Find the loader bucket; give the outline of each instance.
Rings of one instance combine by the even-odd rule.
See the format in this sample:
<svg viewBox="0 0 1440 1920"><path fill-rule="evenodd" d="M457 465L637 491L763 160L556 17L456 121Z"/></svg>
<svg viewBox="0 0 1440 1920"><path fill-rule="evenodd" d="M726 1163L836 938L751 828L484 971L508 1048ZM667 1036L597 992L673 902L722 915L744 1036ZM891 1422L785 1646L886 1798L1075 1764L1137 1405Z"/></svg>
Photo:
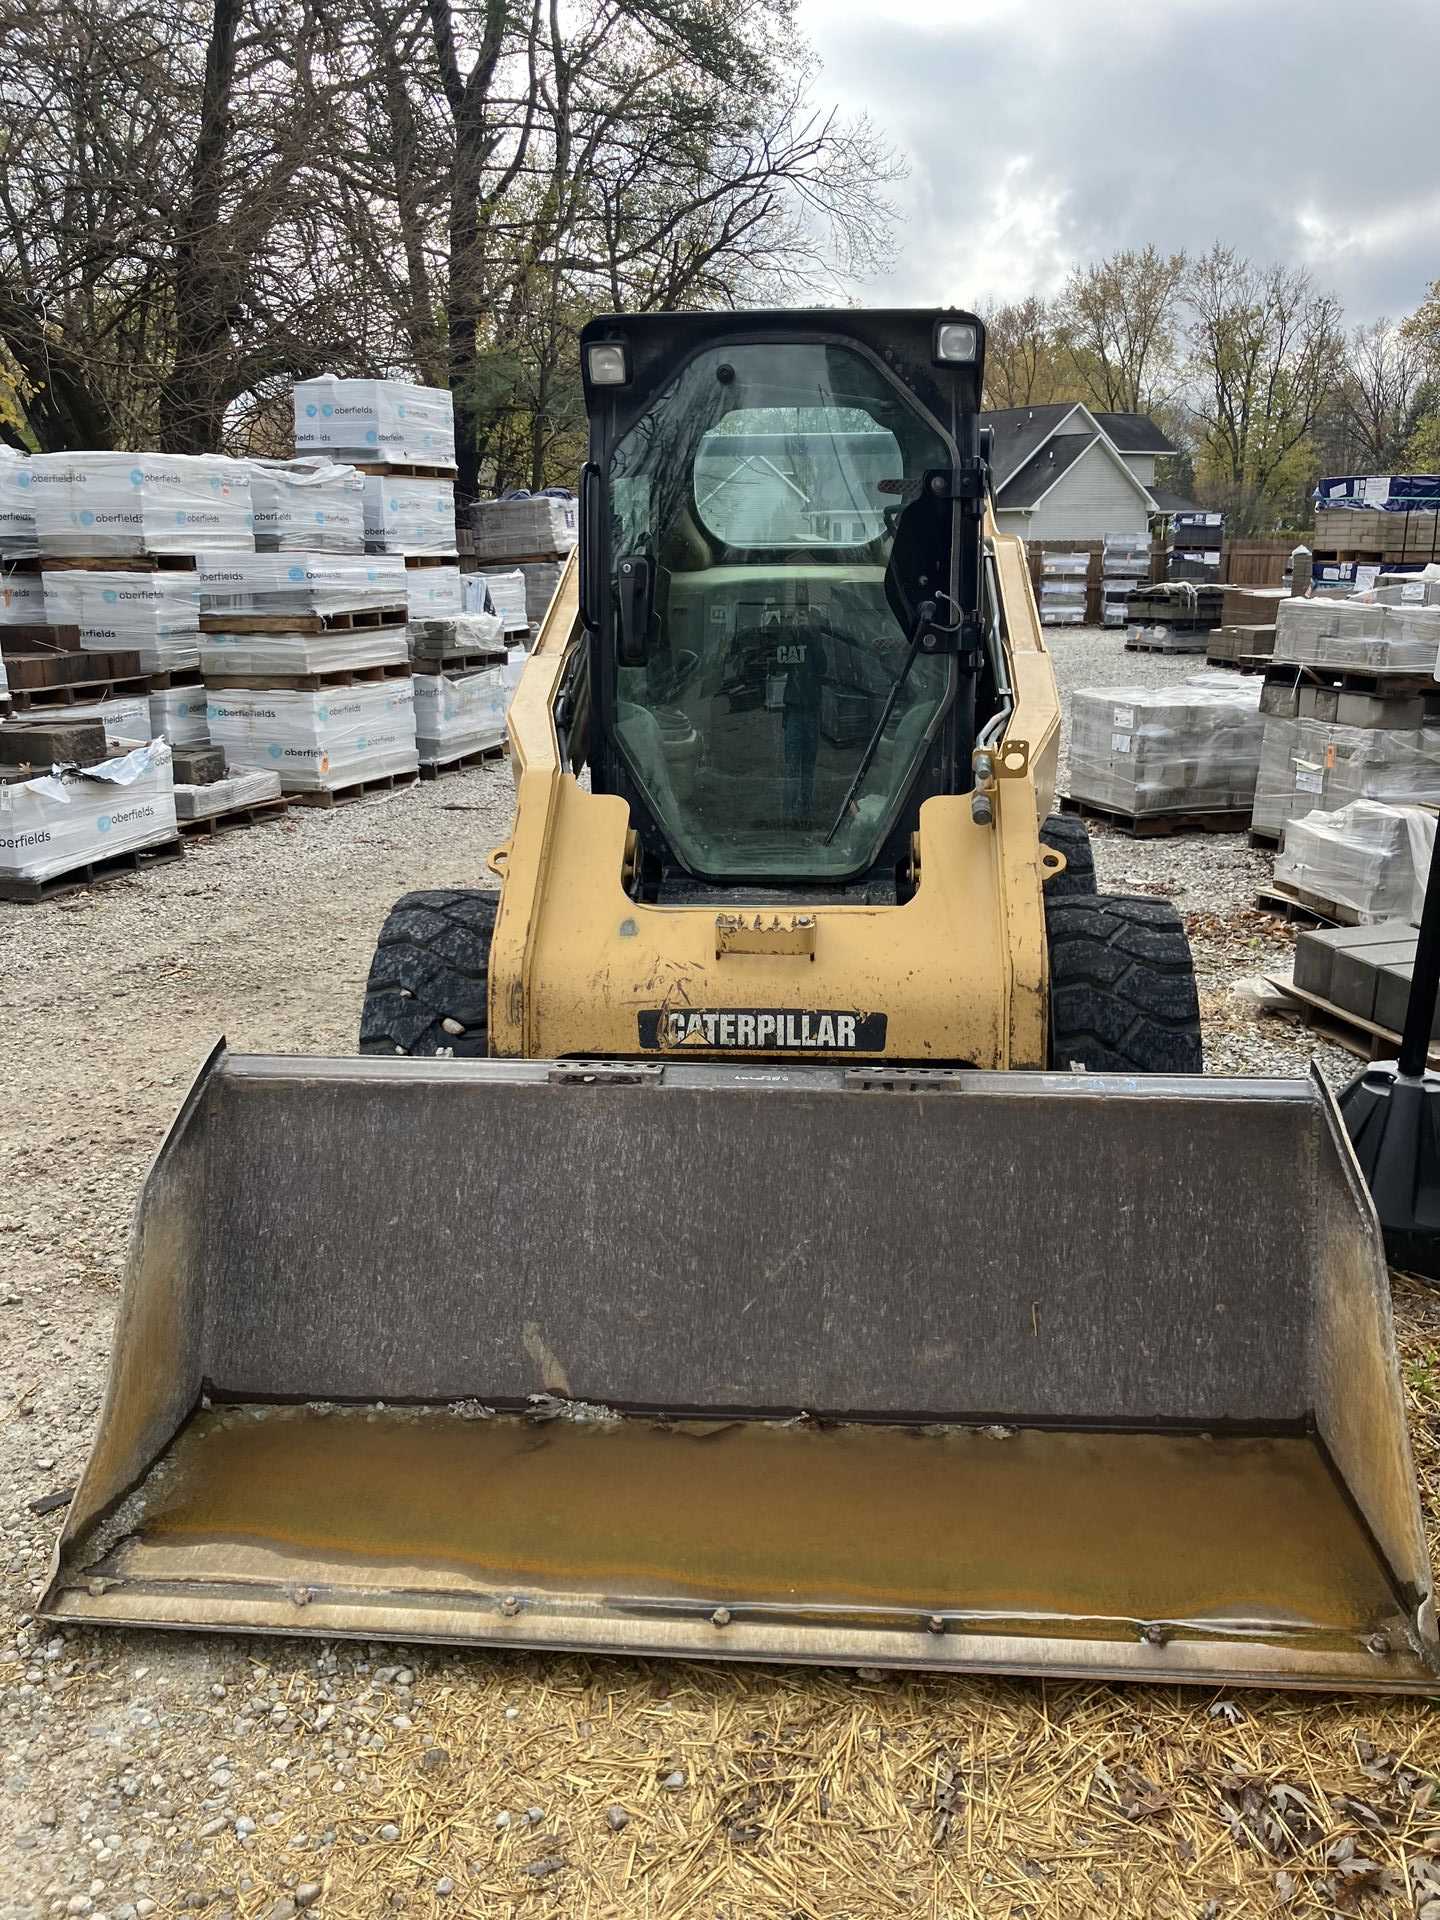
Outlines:
<svg viewBox="0 0 1440 1920"><path fill-rule="evenodd" d="M200 1076L148 1175L138 1206L108 1398L42 1609L62 1621L961 1670L1390 1690L1437 1689L1435 1620L1377 1226L1328 1095L1319 1083L780 1068L240 1057L219 1050Z"/></svg>

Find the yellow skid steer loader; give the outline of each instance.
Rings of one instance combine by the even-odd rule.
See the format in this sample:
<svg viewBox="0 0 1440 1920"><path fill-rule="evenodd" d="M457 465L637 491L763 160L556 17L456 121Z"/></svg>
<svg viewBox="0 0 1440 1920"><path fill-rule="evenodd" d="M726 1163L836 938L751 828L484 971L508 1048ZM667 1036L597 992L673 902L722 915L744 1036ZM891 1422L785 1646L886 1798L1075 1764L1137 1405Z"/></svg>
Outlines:
<svg viewBox="0 0 1440 1920"><path fill-rule="evenodd" d="M579 541L513 703L510 728L518 807L490 887L407 895L379 936L355 1059L211 1058L149 1173L138 1207L109 1395L43 1606L59 1620L984 1671L1418 1691L1437 1687L1436 1620L1375 1215L1321 1082L1203 1079L1194 970L1169 905L1097 894L1083 829L1053 814L1058 701L1019 542L993 529L980 405L984 329L966 313L838 312L615 317L588 326L581 349L591 432Z"/></svg>

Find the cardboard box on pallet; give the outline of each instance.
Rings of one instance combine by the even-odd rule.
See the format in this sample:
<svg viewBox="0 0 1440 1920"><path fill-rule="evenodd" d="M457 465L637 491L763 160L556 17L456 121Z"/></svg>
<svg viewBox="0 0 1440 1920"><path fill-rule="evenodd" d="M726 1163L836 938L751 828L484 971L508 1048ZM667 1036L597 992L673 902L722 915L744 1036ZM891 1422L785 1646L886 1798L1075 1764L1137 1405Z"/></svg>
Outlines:
<svg viewBox="0 0 1440 1920"><path fill-rule="evenodd" d="M249 552L254 548L249 464L219 456L116 452L81 452L33 455L28 465L38 548L41 554L96 559L150 555L191 555L201 549Z"/></svg>
<svg viewBox="0 0 1440 1920"><path fill-rule="evenodd" d="M0 787L0 876L45 881L111 856L173 841L177 835L170 753L165 741L152 741L121 756L90 766Z"/></svg>
<svg viewBox="0 0 1440 1920"><path fill-rule="evenodd" d="M1070 791L1074 798L1136 819L1163 814L1242 811L1251 805L1260 753L1262 725L1258 711L1259 683L1227 676L1195 679L1166 689L1140 687L1089 689L1075 693L1071 701Z"/></svg>
<svg viewBox="0 0 1440 1920"><path fill-rule="evenodd" d="M1435 838L1435 814L1419 807L1397 807L1381 802L1358 800L1335 812L1313 811L1287 823L1283 848L1276 856L1275 880L1284 887L1345 908L1367 921L1418 918Z"/></svg>
<svg viewBox="0 0 1440 1920"><path fill-rule="evenodd" d="M374 778L417 771L414 683L409 678L331 687L312 692L292 690L211 690L207 716L211 742L223 747L231 770L259 769L278 772L285 792L334 792Z"/></svg>

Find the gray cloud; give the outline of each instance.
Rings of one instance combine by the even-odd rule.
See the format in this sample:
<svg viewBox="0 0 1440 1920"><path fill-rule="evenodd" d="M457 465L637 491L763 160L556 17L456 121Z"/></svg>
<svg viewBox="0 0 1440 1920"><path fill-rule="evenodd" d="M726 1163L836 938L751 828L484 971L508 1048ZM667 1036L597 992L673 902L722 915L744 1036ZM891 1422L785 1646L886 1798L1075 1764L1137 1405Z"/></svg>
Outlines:
<svg viewBox="0 0 1440 1920"><path fill-rule="evenodd" d="M861 290L866 300L969 301L1055 287L1070 264L1151 240L1163 249L1205 249L1216 237L1258 258L1306 265L1357 321L1411 310L1440 272L1440 192L1433 77L1440 68L1440 0L1114 0L802 0L802 24L825 64L820 91L867 115L907 158L911 176L895 193L902 214L893 272Z"/></svg>

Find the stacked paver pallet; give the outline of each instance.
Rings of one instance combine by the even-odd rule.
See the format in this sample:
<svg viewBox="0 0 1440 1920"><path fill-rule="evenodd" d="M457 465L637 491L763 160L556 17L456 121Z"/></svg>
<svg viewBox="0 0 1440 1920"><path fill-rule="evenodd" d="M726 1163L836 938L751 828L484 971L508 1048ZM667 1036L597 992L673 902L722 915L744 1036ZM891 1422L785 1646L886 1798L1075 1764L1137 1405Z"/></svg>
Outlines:
<svg viewBox="0 0 1440 1920"><path fill-rule="evenodd" d="M578 502L567 492L558 489L536 494L516 494L475 504L471 515L476 558L483 573L492 578L491 597L506 622L508 632L515 632L515 588L512 576L518 572L523 582L525 624L532 634L542 623L578 534Z"/></svg>
<svg viewBox="0 0 1440 1920"><path fill-rule="evenodd" d="M493 613L411 621L410 644L414 674L417 745L422 773L428 774L490 754L504 745L506 715L516 676L510 661L524 661L524 649L506 650L501 619Z"/></svg>
<svg viewBox="0 0 1440 1920"><path fill-rule="evenodd" d="M1083 625L1086 615L1090 558L1088 552L1071 552L1043 548L1041 556L1041 583L1039 606L1041 622L1047 625Z"/></svg>
<svg viewBox="0 0 1440 1920"><path fill-rule="evenodd" d="M1130 650L1175 653L1205 653L1209 633L1220 623L1222 600L1219 586L1198 586L1186 582L1143 585L1129 594L1126 604L1127 631L1125 644Z"/></svg>
<svg viewBox="0 0 1440 1920"><path fill-rule="evenodd" d="M1314 557L1316 564L1361 564L1379 568L1440 562L1440 475L1371 476L1326 477L1319 482L1314 496L1315 516Z"/></svg>
<svg viewBox="0 0 1440 1920"><path fill-rule="evenodd" d="M1223 513L1208 511L1184 511L1173 515L1170 545L1167 552L1167 578L1172 581L1209 585L1218 584L1220 579L1225 526Z"/></svg>
<svg viewBox="0 0 1440 1920"><path fill-rule="evenodd" d="M1076 810L1093 812L1139 832L1178 826L1243 828L1248 818L1260 759L1262 731L1258 682L1202 674L1170 688L1123 687L1080 690L1071 700L1070 799Z"/></svg>
<svg viewBox="0 0 1440 1920"><path fill-rule="evenodd" d="M1109 534L1105 536L1102 555L1102 625L1124 627L1127 623L1127 606L1129 595L1139 586L1149 582L1151 567L1151 544L1148 531L1129 534Z"/></svg>
<svg viewBox="0 0 1440 1920"><path fill-rule="evenodd" d="M1265 731L1253 822L1255 837L1275 844L1290 821L1316 813L1333 813L1359 800L1399 804L1440 802L1440 715L1436 711L1435 665L1440 644L1440 606L1389 604L1374 598L1341 600L1322 597L1284 601L1278 610L1276 647L1262 693Z"/></svg>
<svg viewBox="0 0 1440 1920"><path fill-rule="evenodd" d="M1370 1053L1391 1052L1405 1021L1418 938L1417 929L1408 919L1395 918L1368 925L1302 932L1297 938L1293 982L1275 982L1304 1006L1330 1016L1346 1035L1364 1043L1358 1050ZM1433 1064L1435 1040L1440 1039L1439 1019L1431 1034Z"/></svg>

